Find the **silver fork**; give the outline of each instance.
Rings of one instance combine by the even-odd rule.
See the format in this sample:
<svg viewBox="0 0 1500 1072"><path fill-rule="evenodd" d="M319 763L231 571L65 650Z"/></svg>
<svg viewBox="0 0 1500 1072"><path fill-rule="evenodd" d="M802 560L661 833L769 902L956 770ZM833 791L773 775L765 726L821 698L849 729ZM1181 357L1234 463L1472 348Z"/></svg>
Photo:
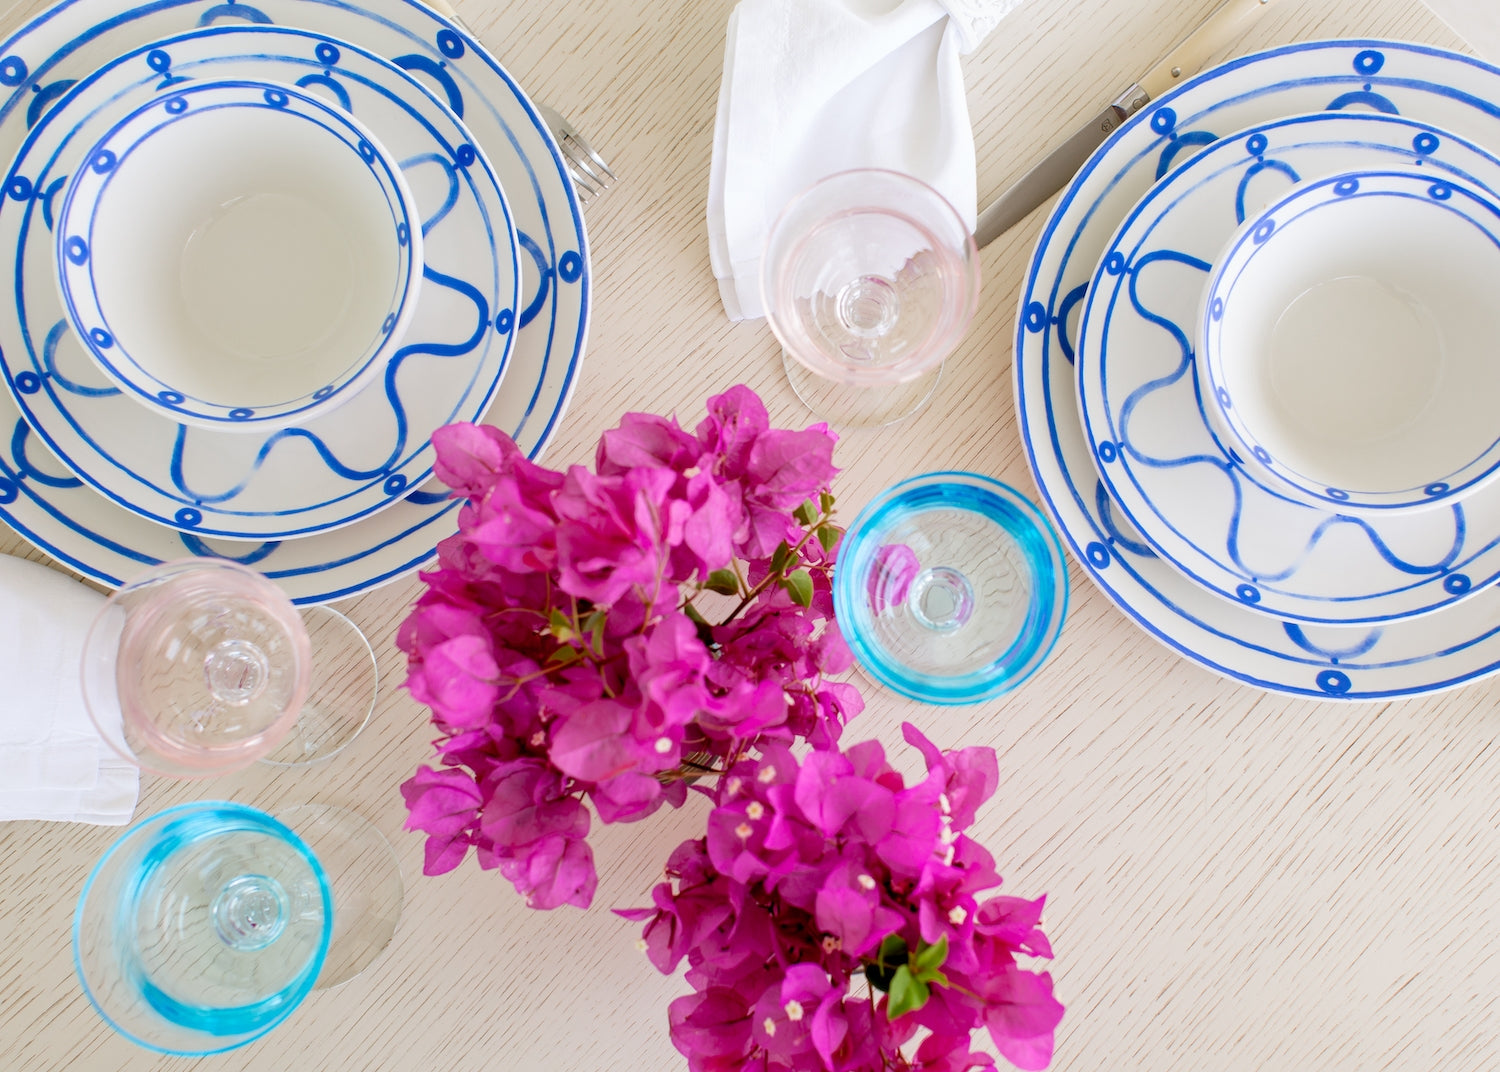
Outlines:
<svg viewBox="0 0 1500 1072"><path fill-rule="evenodd" d="M606 162L575 127L562 115L547 105L534 101L534 105L560 148L570 176L576 188L581 202L586 206L612 186L617 177ZM478 42L479 36L456 11L449 0L427 0L428 5L461 28Z"/></svg>
<svg viewBox="0 0 1500 1072"><path fill-rule="evenodd" d="M568 170L582 203L586 206L609 189L615 182L617 177L607 163L576 128L561 114L543 103L534 102L538 112L551 131L561 150Z"/></svg>

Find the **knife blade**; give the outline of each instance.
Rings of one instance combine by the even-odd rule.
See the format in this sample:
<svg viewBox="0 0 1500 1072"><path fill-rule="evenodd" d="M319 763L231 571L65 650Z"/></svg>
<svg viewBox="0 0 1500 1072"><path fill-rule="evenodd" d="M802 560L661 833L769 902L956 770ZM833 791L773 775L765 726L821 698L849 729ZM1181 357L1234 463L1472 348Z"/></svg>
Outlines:
<svg viewBox="0 0 1500 1072"><path fill-rule="evenodd" d="M1067 184L1108 135L1143 107L1201 69L1210 57L1234 40L1272 0L1226 0L1210 16L1135 83L1023 175L979 214L975 234L976 245L983 248Z"/></svg>

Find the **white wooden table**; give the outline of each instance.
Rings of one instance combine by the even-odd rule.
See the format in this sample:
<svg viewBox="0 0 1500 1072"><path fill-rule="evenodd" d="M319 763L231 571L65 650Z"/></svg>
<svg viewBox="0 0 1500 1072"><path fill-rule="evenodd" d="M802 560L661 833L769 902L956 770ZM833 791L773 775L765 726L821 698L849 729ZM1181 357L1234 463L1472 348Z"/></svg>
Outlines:
<svg viewBox="0 0 1500 1072"><path fill-rule="evenodd" d="M1057 1038L1056 1069L1160 1072L1497 1069L1500 1057L1500 679L1422 701L1346 706L1286 700L1223 681L1171 654L1134 626L1075 571L1069 621L1049 664L1015 696L971 709L924 708L876 691L847 739L878 736L897 746L901 720L912 719L942 745L989 744L1000 752L1002 787L976 825L1015 894L1047 894L1057 992L1069 1008ZM315 992L290 1020L258 1043L208 1063L226 1069L656 1072L686 1067L667 1037L666 1005L684 985L656 974L633 944L638 931L607 909L642 904L670 848L701 829L699 807L598 831L593 840L602 879L592 910L527 911L505 880L472 864L437 879L421 877L421 836L404 832L399 785L430 753L425 713L398 688L404 665L392 637L419 585L411 578L340 605L370 634L388 684L371 727L344 756L309 772L252 771L199 785L144 778L140 816L185 799L222 797L259 805L315 799L360 811L392 839L407 874L406 912L389 952L366 973L334 991ZM568 114L609 157L622 182L588 211L597 299L590 344L576 399L546 460L555 465L589 460L597 435L627 409L670 412L695 423L707 396L741 380L758 389L783 425L807 420L783 382L777 347L764 324L725 321L709 266L703 215L728 0L457 0L459 11L530 92ZM1218 0L1028 0L967 62L982 197L992 194L1187 33ZM119 830L16 822L0 828L0 1071L181 1069L121 1041L93 1013L74 978L68 929L85 874ZM1016 294L1045 213L1038 212L984 252L982 309L927 412L891 430L848 436L840 446L838 495L850 512L896 478L932 468L974 468L1035 494L1015 427L1010 364ZM1236 51L1318 36L1371 35L1460 44L1417 0L1281 0ZM0 550L43 557L3 532Z"/></svg>

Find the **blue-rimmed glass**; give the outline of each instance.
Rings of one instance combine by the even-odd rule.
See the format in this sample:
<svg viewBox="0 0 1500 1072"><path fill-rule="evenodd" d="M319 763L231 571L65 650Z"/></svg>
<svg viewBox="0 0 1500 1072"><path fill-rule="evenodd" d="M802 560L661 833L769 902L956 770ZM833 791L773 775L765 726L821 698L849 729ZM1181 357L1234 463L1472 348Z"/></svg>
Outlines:
<svg viewBox="0 0 1500 1072"><path fill-rule="evenodd" d="M938 472L913 477L886 490L864 508L851 524L840 546L833 584L836 619L862 668L882 684L903 695L928 703L954 705L988 700L1016 688L1040 667L1060 635L1068 598L1067 570L1059 542L1049 523L1033 505L1009 486L984 476L961 472Z"/></svg>
<svg viewBox="0 0 1500 1072"><path fill-rule="evenodd" d="M80 897L73 928L75 966L87 997L112 1028L139 1045L168 1055L201 1056L237 1048L265 1034L291 1014L317 982L332 936L334 913L331 889L323 868L307 845L285 825L258 809L228 802L197 802L168 809L129 828L96 865Z"/></svg>

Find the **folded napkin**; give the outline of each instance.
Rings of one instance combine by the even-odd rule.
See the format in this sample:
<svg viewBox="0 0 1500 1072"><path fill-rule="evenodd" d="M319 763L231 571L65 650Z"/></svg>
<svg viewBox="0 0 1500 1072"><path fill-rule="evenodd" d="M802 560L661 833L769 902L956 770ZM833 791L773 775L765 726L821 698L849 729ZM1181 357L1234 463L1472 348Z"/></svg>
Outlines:
<svg viewBox="0 0 1500 1072"><path fill-rule="evenodd" d="M960 56L974 49L1019 0L740 0L729 20L708 193L708 225L713 269L731 320L763 316L759 279L761 254L768 231L786 202L819 179L855 167L881 167L914 175L941 191L973 227L977 213L973 138L960 67Z"/></svg>
<svg viewBox="0 0 1500 1072"><path fill-rule="evenodd" d="M117 826L129 822L138 797L139 771L107 748L86 712L81 690L80 660L84 638L105 597L49 568L11 556L0 555L0 714L0 820L33 819L74 821Z"/></svg>

